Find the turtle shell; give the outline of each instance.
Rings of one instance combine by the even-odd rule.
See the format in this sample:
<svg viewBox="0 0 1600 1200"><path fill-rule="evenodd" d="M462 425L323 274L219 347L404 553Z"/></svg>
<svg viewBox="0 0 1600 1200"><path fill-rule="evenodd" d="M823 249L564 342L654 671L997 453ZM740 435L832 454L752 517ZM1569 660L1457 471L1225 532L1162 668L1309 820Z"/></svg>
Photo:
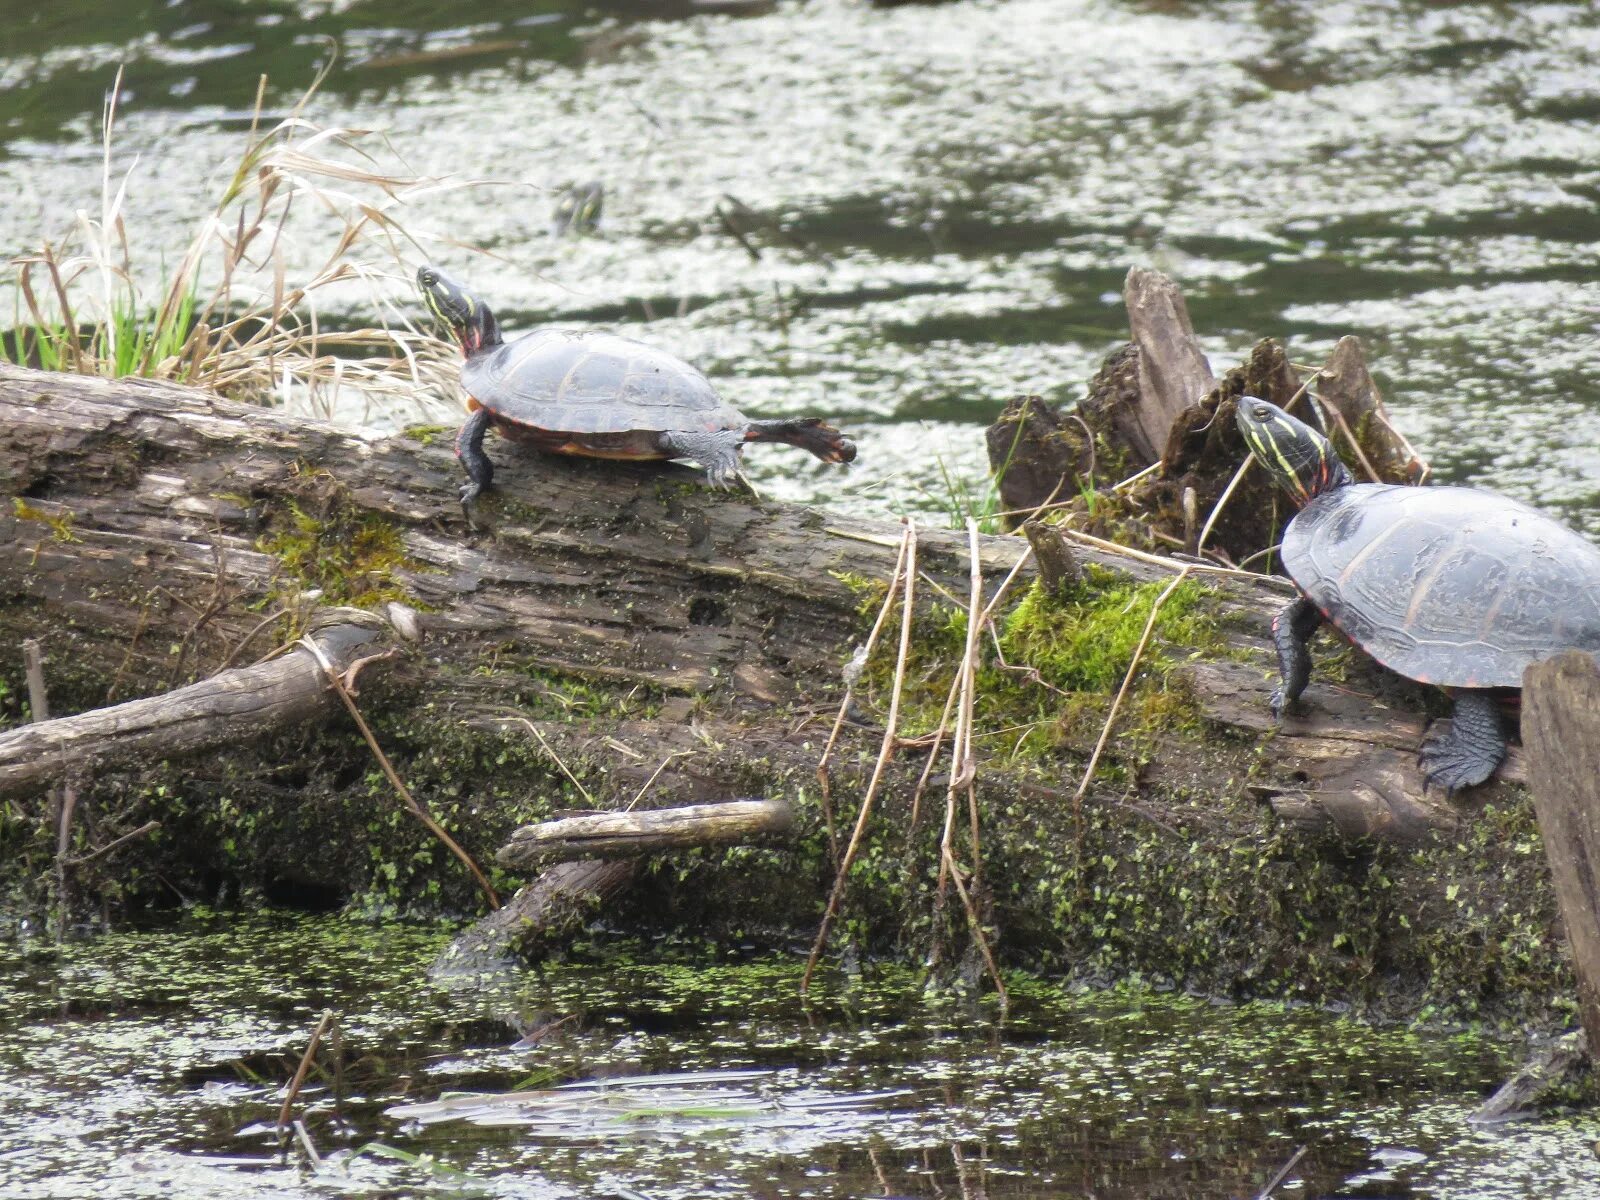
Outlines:
<svg viewBox="0 0 1600 1200"><path fill-rule="evenodd" d="M535 331L467 360L461 382L471 397L502 421L536 430L576 434L618 434L635 431L709 431L746 428L748 419L722 400L702 373L673 355L639 342L608 333L551 329Z"/></svg>
<svg viewBox="0 0 1600 1200"><path fill-rule="evenodd" d="M1351 484L1318 495L1290 523L1282 544L1283 562L1295 582L1331 623L1385 666L1408 678L1449 687L1520 687L1526 666L1571 648L1600 653L1600 549L1544 514L1492 492L1467 488Z"/></svg>

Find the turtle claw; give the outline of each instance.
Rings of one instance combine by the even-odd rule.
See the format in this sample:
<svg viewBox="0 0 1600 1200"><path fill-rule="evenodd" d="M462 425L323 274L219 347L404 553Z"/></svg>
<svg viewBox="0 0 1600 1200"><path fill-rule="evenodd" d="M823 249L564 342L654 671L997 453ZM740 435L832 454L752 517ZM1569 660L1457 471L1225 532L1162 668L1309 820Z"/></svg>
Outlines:
<svg viewBox="0 0 1600 1200"><path fill-rule="evenodd" d="M1288 699L1285 695L1284 689L1281 685L1274 688L1269 698L1268 704L1274 720L1280 723L1285 719L1286 715L1293 715L1299 713L1303 706L1297 699Z"/></svg>
<svg viewBox="0 0 1600 1200"><path fill-rule="evenodd" d="M469 525L474 528L480 528L474 514L475 502L484 489L474 480L463 485L459 490L459 498L463 513Z"/></svg>

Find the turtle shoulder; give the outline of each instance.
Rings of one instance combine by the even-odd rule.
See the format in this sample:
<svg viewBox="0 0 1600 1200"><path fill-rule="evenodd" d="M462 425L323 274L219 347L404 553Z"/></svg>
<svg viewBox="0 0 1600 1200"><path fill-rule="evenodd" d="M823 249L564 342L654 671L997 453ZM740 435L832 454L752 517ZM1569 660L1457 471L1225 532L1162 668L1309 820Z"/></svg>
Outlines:
<svg viewBox="0 0 1600 1200"><path fill-rule="evenodd" d="M1290 524L1283 542L1283 558L1291 577L1332 623L1380 662L1407 677L1449 687L1520 687L1523 670L1531 663L1571 648L1600 652L1600 598L1592 582L1600 578L1600 549L1549 516L1483 488L1349 485L1314 499Z"/></svg>
<svg viewBox="0 0 1600 1200"><path fill-rule="evenodd" d="M543 430L583 433L739 428L749 423L737 410L724 403L702 373L669 353L640 342L609 333L548 329L532 332L468 362L461 377L468 392L502 420Z"/></svg>

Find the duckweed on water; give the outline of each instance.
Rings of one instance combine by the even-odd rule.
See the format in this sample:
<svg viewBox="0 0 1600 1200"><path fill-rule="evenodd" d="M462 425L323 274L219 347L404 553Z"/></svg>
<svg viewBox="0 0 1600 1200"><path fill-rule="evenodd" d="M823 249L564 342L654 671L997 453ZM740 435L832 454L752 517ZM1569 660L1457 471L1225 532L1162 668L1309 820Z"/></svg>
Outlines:
<svg viewBox="0 0 1600 1200"><path fill-rule="evenodd" d="M55 950L25 943L0 949L0 1004L25 1019L0 1030L0 1191L19 1200L73 1194L247 1198L421 1194L467 1187L482 1195L547 1197L626 1190L671 1200L717 1193L782 1197L958 1192L963 1182L996 1197L1235 1197L1257 1189L1298 1143L1312 1146L1302 1173L1309 1194L1365 1194L1353 1182L1387 1172L1401 1194L1447 1200L1485 1195L1579 1195L1600 1185L1600 1166L1584 1147L1600 1130L1590 1118L1482 1135L1465 1127L1465 1113L1505 1069L1507 1055L1488 1039L1376 1029L1314 1011L1266 1004L1227 1006L1131 988L1075 994L1023 976L1009 979L1015 1017L1004 1027L957 1001L928 1006L914 974L895 968L819 978L809 1010L798 1002L799 957L724 961L610 945L603 957L572 960L496 992L460 998L416 985L446 930L275 915L229 918L195 912L178 928L120 934ZM709 1101L642 1108L649 1137L609 1137L603 1154L563 1129L412 1126L383 1112L463 1090L492 1096L587 1079L627 1080L658 1072L683 1080L691 1101L701 1072L759 1071L759 1114ZM327 1047L302 1097L301 1114L325 1162L317 1169L280 1150L269 1128L310 1026L324 1006L340 1011L342 1071ZM564 1108L568 1123L608 1116Z"/></svg>

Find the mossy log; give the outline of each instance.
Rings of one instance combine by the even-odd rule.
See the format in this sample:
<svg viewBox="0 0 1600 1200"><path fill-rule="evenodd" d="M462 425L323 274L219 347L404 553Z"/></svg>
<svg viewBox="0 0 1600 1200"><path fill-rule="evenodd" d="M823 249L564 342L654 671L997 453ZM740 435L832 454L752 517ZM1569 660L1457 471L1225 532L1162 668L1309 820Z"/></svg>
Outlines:
<svg viewBox="0 0 1600 1200"><path fill-rule="evenodd" d="M758 794L793 804L797 836L782 848L692 853L641 867L639 919L689 928L814 927L834 868L826 828L846 829L879 752L889 638L867 664L822 787L816 769L844 688L841 671L865 636L895 569L901 526L714 491L690 468L541 458L496 440L497 484L469 530L455 498L460 479L447 430L371 437L153 382L99 380L0 368L0 480L13 502L0 517L0 647L41 636L53 703L68 715L192 685L293 642L320 608L347 604L382 614L411 642L360 697L378 738L415 794L481 863L517 828L564 810L702 803ZM1499 781L1454 804L1423 793L1413 754L1427 721L1427 695L1344 654L1313 679L1306 716L1274 730L1264 704L1275 670L1267 628L1286 594L1270 581L1197 571L1196 599L1214 633L1202 644L1173 645L1159 631L1102 760L1103 781L1072 799L1122 671L1069 692L1050 661L985 662L1009 683L975 737L986 868L1009 953L1022 963L1093 962L1211 982L1248 975L1253 988L1303 993L1325 964L1331 996L1372 976L1372 967L1306 942L1307 917L1260 884L1283 864L1299 888L1390 840L1432 836L1441 853L1473 855L1472 825L1485 802L1518 813L1526 804ZM74 894L115 887L124 898L210 895L224 886L273 896L303 888L383 906L471 911L477 894L455 862L402 811L342 710L195 755L118 765L89 779L79 835L97 845L156 817L162 824ZM919 692L945 693L938 660L969 578L965 534L919 529L917 663L882 799L884 848L862 857L864 879L849 902L898 930L927 874L892 865L939 820L914 821L910 798L932 742ZM1108 579L1137 581L1102 617L1136 636L1172 565L1109 550L1063 531L1087 577L1074 602L1092 609ZM18 794L0 825L0 905L22 898L42 867L25 831L32 801ZM998 616L1044 634L1075 617L1030 586L1025 570ZM1385 956L1423 943L1393 939L1387 898L1329 879L1323 893L1385 928ZM980 565L989 595L1028 549L1022 536L979 538ZM22 720L20 654L0 665L0 722ZM1237 867L1268 909L1230 934L1213 924L1238 921ZM1115 895L1166 916L1116 931ZM1407 876L1416 907L1433 874L1406 857L1381 868ZM1543 893L1500 906L1533 914L1521 928L1543 927ZM1018 752L1018 725L1045 731L1044 749ZM1440 986L1487 967L1464 958Z"/></svg>
<svg viewBox="0 0 1600 1200"><path fill-rule="evenodd" d="M405 604L428 642L405 676L430 700L490 728L529 719L518 707L534 676L575 678L606 692L650 689L664 718L630 731L633 774L686 752L679 696L709 697L741 726L765 706L833 703L841 666L862 634L862 596L891 577L899 530L889 523L768 503L707 489L691 469L514 456L504 443L498 493L484 507L492 533L472 534L454 502L459 475L445 438L371 438L222 401L194 389L0 369L0 482L14 497L11 513L0 513L0 582L14 637L46 635L54 670L76 676L78 705L129 692L154 693L207 678L251 649L265 653L264 617L279 616L270 637L283 642L308 603ZM1424 792L1412 757L1427 717L1374 702L1364 691L1312 687L1310 713L1274 730L1265 704L1274 665L1265 636L1282 587L1213 574L1216 610L1229 620L1229 646L1187 670L1204 721L1247 735L1258 760L1247 785L1295 821L1359 836L1410 835L1458 824L1459 808ZM965 538L943 530L921 531L918 566L948 592L963 590ZM1170 569L1075 541L1084 560L1146 581L1166 577ZM984 537L980 552L989 577L1010 569L1026 548L1024 539ZM1186 768L1188 754L1148 766L1157 777ZM681 777L693 768L670 762L663 773ZM1520 778L1515 757L1502 777Z"/></svg>

